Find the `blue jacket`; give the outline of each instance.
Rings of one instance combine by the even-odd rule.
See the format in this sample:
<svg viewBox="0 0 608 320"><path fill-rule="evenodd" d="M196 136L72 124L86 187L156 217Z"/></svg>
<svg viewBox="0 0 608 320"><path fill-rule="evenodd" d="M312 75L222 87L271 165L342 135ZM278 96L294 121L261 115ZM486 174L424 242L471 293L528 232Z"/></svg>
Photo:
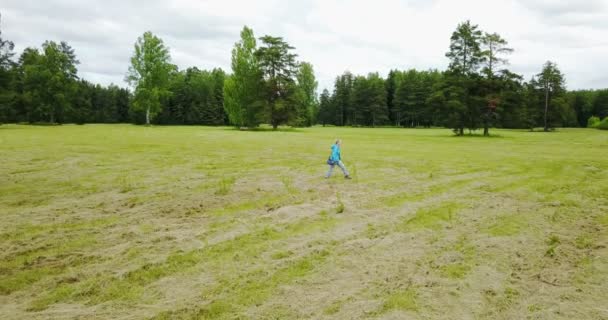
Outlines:
<svg viewBox="0 0 608 320"><path fill-rule="evenodd" d="M336 144L333 144L331 148L331 154L330 158L331 160L336 162L341 160L340 146Z"/></svg>

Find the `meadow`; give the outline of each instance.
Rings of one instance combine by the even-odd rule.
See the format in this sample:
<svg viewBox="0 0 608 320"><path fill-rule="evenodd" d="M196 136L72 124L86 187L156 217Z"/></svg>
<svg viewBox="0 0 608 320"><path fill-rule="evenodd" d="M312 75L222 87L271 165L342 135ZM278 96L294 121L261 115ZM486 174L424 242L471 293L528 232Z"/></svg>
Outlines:
<svg viewBox="0 0 608 320"><path fill-rule="evenodd" d="M608 132L589 129L562 129L550 133L493 129L494 137L453 137L447 129L315 128L272 131L239 131L229 128L114 125L66 125L53 127L1 125L0 134L0 319L608 319ZM323 179L330 147L336 137L343 139L343 158L354 179L345 181L338 169L330 179Z"/></svg>

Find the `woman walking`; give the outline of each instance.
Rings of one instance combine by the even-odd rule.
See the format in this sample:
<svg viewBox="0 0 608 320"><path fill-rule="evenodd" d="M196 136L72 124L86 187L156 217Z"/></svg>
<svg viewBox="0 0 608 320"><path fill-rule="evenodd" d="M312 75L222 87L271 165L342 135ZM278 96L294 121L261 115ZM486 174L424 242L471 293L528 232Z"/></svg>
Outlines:
<svg viewBox="0 0 608 320"><path fill-rule="evenodd" d="M329 166L329 170L324 178L329 178L333 171L335 164L341 169L344 174L345 179L351 179L350 175L344 164L341 160L341 140L337 138L334 145L331 146L331 154L327 162Z"/></svg>

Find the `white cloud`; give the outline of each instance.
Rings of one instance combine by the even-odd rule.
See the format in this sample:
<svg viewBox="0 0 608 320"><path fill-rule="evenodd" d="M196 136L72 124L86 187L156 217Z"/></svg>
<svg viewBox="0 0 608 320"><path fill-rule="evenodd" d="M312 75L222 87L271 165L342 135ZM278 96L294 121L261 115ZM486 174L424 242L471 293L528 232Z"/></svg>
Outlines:
<svg viewBox="0 0 608 320"><path fill-rule="evenodd" d="M64 0L35 1L31 0L4 0L2 7L2 36L15 42L18 51L29 46L39 46L45 40L65 40L74 47L81 63L79 67L81 76L94 82L122 84L136 38L148 29L160 35L170 47L174 61L181 68L196 66L200 68L220 67L229 70L231 49L243 25L251 26L257 35L269 34L282 36L295 47L300 59L313 63L321 86L331 88L334 78L346 70L361 74L378 71L385 76L391 68L444 69L448 62L444 55L448 48L450 35L458 23L469 19L484 31L497 32L509 41L515 51L510 57L510 70L523 74L527 79L539 70L546 60L556 61L566 75L570 89L608 87L608 61L608 40L604 40L608 27L608 0L590 0L583 2L552 0L462 0L381 0L373 2L361 0L254 1L220 0L129 1L107 0L72 1Z"/></svg>

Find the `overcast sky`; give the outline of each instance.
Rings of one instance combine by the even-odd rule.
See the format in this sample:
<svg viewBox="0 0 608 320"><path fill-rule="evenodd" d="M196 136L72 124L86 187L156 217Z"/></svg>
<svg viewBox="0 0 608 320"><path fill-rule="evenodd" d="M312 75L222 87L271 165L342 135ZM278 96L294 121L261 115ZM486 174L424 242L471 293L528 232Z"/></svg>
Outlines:
<svg viewBox="0 0 608 320"><path fill-rule="evenodd" d="M331 88L335 76L348 70L358 75L378 70L383 76L391 69L444 69L448 63L445 53L448 49L450 36L459 22L469 19L485 31L498 33L508 40L514 52L510 57L510 69L525 76L527 81L548 60L555 61L565 74L569 89L608 88L608 0L563 1L559 0L348 0L266 0L262 1L212 0L145 0L73 0L2 0L0 7L2 37L15 43L18 54L27 46L39 47L45 40L67 41L75 50L80 62L79 75L87 80L104 84L114 83L122 85L136 38L148 29L160 36L171 49L172 61L182 69L192 66L203 68L221 67L229 72L231 49L244 24L252 27L257 37L266 34L284 37L296 50L300 60L313 63L320 86L319 91L326 87Z"/></svg>

